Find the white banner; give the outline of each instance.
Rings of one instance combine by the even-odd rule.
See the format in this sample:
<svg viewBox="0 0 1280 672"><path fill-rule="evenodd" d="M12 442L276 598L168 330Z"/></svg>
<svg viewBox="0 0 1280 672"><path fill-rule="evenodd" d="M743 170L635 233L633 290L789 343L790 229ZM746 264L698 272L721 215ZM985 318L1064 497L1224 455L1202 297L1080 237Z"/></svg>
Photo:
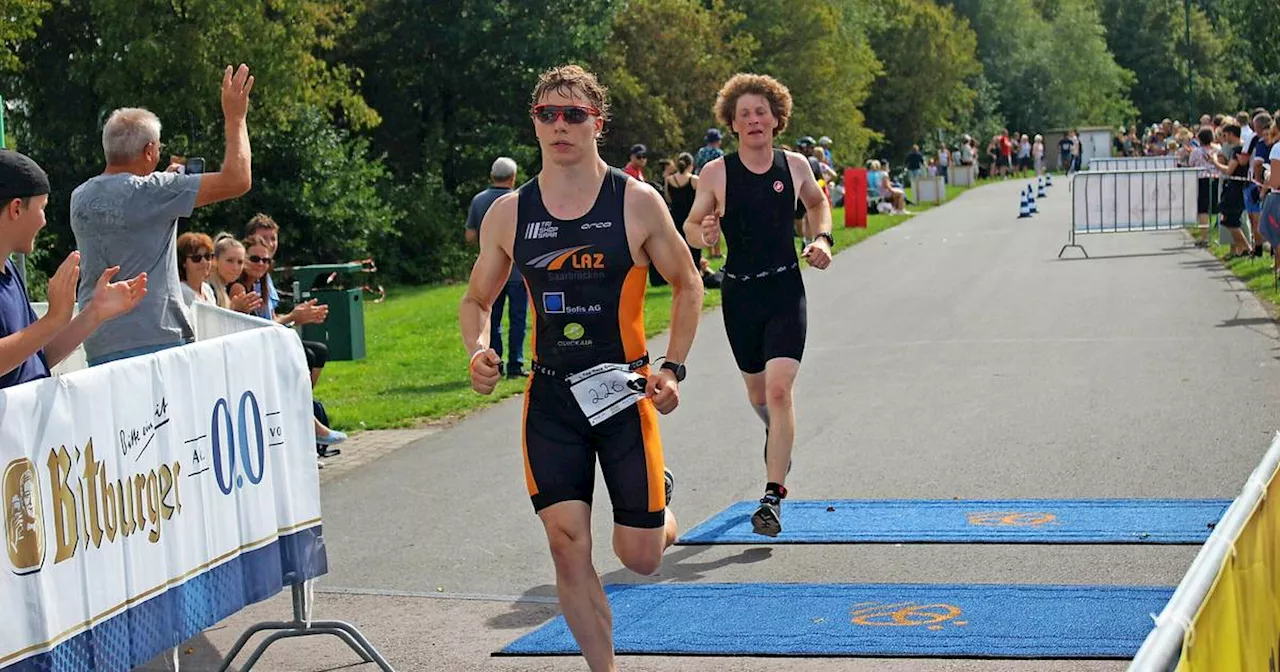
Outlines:
<svg viewBox="0 0 1280 672"><path fill-rule="evenodd" d="M1153 156L1151 157L1122 157L1106 158L1100 157L1092 159L1088 166L1091 171L1122 171L1174 169L1178 167L1176 156Z"/></svg>
<svg viewBox="0 0 1280 672"><path fill-rule="evenodd" d="M1071 190L1073 199L1072 224L1075 234L1165 230L1179 229L1197 222L1197 171L1193 169L1111 172L1092 171L1077 173L1073 176Z"/></svg>
<svg viewBox="0 0 1280 672"><path fill-rule="evenodd" d="M253 602L268 598L283 587L327 572L321 527L309 374L298 336L284 328L259 328L0 391L0 488L6 553L0 559L0 670L129 670Z"/></svg>

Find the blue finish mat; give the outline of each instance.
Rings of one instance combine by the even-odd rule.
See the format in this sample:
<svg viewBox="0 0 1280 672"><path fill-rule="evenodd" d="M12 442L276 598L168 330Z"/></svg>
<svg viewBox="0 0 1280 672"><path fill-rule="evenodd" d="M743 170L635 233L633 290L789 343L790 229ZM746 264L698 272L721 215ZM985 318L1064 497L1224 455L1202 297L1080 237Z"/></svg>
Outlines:
<svg viewBox="0 0 1280 672"><path fill-rule="evenodd" d="M1150 614L1160 613L1174 588L1091 586L877 584L652 584L607 586L606 590L613 608L615 651L624 654L786 656L1131 659L1154 624ZM579 651L562 616L514 642L495 655L573 655Z"/></svg>
<svg viewBox="0 0 1280 672"><path fill-rule="evenodd" d="M883 543L1196 544L1204 542L1232 500L1097 499L1087 500L1043 500L808 500L784 501L782 508L783 531L776 539L752 533L750 518L759 503L752 501L737 503L681 536L677 544Z"/></svg>

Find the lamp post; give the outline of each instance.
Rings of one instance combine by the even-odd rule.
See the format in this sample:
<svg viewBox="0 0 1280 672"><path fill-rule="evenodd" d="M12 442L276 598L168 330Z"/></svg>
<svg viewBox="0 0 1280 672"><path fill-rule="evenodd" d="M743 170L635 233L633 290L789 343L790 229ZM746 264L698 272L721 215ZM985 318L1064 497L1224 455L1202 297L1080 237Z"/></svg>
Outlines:
<svg viewBox="0 0 1280 672"><path fill-rule="evenodd" d="M1190 28L1191 22L1191 0L1184 0L1185 32L1185 39L1184 46L1186 50L1186 56L1188 72L1188 123L1195 123L1199 120L1196 111L1194 81L1194 73L1192 59L1191 36Z"/></svg>

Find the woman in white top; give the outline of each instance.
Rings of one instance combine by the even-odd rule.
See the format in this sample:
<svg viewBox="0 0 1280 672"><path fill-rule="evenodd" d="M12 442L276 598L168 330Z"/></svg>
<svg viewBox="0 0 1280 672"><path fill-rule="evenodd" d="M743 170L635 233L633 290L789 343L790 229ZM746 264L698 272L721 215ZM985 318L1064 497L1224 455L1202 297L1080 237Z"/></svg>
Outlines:
<svg viewBox="0 0 1280 672"><path fill-rule="evenodd" d="M185 304L189 309L195 301L211 304L217 304L213 288L206 282L212 273L214 256L214 245L212 239L206 234L194 232L187 232L179 236L176 243L179 275L182 282L181 288Z"/></svg>
<svg viewBox="0 0 1280 672"><path fill-rule="evenodd" d="M1032 146L1032 155L1035 173L1037 177L1044 175L1044 152L1045 148L1042 135L1038 134L1034 138L1034 142Z"/></svg>

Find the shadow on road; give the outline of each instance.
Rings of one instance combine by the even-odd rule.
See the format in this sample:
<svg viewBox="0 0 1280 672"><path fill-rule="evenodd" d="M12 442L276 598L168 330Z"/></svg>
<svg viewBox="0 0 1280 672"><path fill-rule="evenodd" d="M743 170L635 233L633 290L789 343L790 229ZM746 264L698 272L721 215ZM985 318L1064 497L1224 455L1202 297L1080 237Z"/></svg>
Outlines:
<svg viewBox="0 0 1280 672"><path fill-rule="evenodd" d="M704 578L705 574L730 565L762 562L772 557L772 549L767 547L751 547L737 554L707 562L695 562L690 559L715 547L714 546L681 546L665 554L659 574L651 577L643 577L623 568L601 575L602 585L621 584L641 584L695 581ZM527 629L537 626L559 614L558 606L544 602L547 597L555 598L555 585L544 584L527 589L515 602L509 605L510 611L487 620L488 627L495 629Z"/></svg>

